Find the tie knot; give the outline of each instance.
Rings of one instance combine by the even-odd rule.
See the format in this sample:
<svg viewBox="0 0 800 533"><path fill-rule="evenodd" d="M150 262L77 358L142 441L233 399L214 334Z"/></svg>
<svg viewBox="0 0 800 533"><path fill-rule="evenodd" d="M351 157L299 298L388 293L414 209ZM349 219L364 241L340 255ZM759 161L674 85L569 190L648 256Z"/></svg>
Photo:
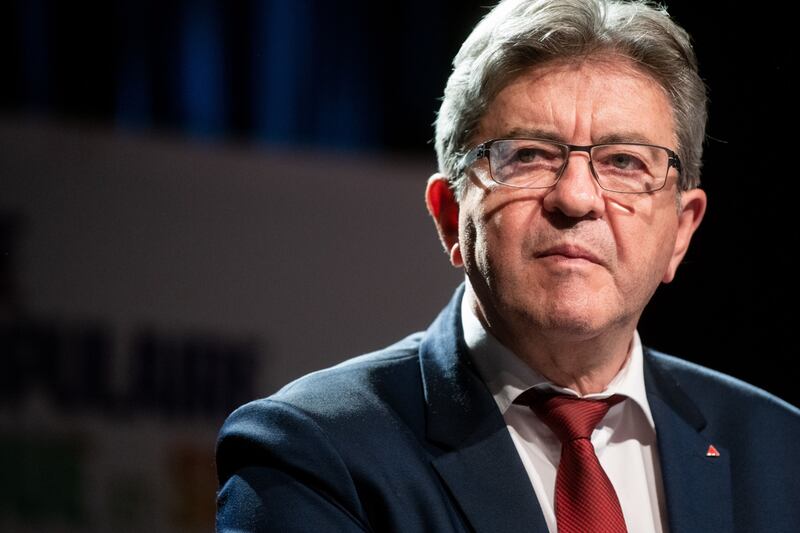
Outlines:
<svg viewBox="0 0 800 533"><path fill-rule="evenodd" d="M582 438L589 438L593 430L606 414L611 406L624 400L624 396L614 395L608 398L599 400L578 398L561 394L551 395L538 393L530 395L526 402L541 420L546 423L562 443Z"/></svg>

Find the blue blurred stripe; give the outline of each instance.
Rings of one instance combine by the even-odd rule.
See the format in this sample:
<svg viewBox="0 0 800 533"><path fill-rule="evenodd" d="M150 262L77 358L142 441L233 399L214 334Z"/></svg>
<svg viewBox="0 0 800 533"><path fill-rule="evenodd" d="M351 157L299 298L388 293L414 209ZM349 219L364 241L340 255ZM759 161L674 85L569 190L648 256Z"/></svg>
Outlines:
<svg viewBox="0 0 800 533"><path fill-rule="evenodd" d="M225 133L227 112L225 83L226 77L220 10L215 0L194 0L184 4L180 55L178 105L186 131L193 135L202 136L213 136Z"/></svg>
<svg viewBox="0 0 800 533"><path fill-rule="evenodd" d="M310 89L314 79L312 48L314 36L309 32L313 15L310 0L270 0L255 3L252 30L253 36L253 115L254 133L257 137L273 143L289 143L309 141L308 117L313 113L313 101Z"/></svg>

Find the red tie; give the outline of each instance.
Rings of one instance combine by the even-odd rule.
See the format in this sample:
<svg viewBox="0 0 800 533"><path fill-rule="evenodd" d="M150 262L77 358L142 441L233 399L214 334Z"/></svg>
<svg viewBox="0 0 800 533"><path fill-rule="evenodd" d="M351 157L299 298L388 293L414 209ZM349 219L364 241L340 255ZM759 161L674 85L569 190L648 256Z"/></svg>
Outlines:
<svg viewBox="0 0 800 533"><path fill-rule="evenodd" d="M547 395L537 394L529 401L530 406L541 420L546 423L562 443L562 451L557 471L555 493L555 509L558 533L623 533L627 531L621 507L614 488L598 460L590 439L591 433L612 405L625 399L617 395L601 400L588 400L562 395Z"/></svg>

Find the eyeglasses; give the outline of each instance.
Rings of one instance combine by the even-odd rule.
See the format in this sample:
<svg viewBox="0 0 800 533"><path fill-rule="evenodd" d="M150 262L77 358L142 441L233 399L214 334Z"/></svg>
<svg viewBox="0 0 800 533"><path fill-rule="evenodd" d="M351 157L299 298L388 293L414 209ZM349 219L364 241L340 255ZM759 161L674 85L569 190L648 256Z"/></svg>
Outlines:
<svg viewBox="0 0 800 533"><path fill-rule="evenodd" d="M462 158L459 175L481 158L488 158L491 178L502 185L519 188L549 188L556 184L567 166L571 152L576 151L589 153L589 166L600 187L608 191L622 193L647 193L659 190L665 186L670 167L675 167L679 173L682 165L676 153L666 147L639 143L620 143L577 146L548 140L532 139L494 139L483 143L470 150Z"/></svg>

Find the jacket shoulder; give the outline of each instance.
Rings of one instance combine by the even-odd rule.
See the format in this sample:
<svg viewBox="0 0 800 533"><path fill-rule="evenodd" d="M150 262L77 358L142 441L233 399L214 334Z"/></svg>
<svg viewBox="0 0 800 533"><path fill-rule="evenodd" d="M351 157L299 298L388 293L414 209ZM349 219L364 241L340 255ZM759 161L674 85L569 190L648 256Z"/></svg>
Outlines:
<svg viewBox="0 0 800 533"><path fill-rule="evenodd" d="M341 415L343 410L362 409L369 406L381 398L392 398L388 393L401 381L408 388L415 381L420 381L419 368L419 347L422 333L412 335L384 349L349 359L332 367L310 373L288 384L270 397L270 399L293 405L300 409L319 415Z"/></svg>
<svg viewBox="0 0 800 533"><path fill-rule="evenodd" d="M217 453L229 459L245 457L266 449L281 449L322 440L334 447L351 442L353 435L380 435L379 430L405 426L410 433L422 431L422 388L418 352L421 334L415 334L385 349L348 360L335 366L308 374L287 385L271 396L247 403L231 413L221 428L217 445ZM230 453L232 448L237 448L237 453ZM388 431L380 438L387 438Z"/></svg>
<svg viewBox="0 0 800 533"><path fill-rule="evenodd" d="M671 376L680 387L695 401L715 411L736 413L740 416L750 412L753 416L766 414L771 417L777 417L784 420L800 433L800 410L782 399L762 389L737 378L686 360L648 348L645 353L651 358L651 363Z"/></svg>

